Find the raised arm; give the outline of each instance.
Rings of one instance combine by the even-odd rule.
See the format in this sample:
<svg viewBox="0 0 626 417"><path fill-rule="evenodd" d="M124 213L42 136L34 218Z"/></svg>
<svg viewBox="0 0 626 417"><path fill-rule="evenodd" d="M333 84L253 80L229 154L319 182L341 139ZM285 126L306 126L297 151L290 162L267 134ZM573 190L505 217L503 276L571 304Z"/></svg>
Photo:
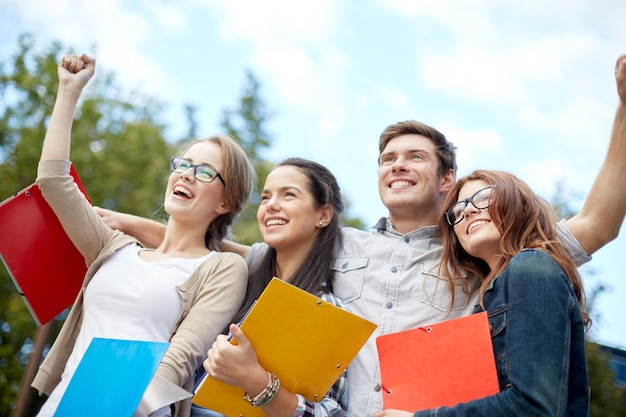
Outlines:
<svg viewBox="0 0 626 417"><path fill-rule="evenodd" d="M567 226L583 248L590 255L617 237L626 213L626 53L618 58L615 69L615 73L619 102L615 118L611 137L605 161L580 212L567 221Z"/></svg>
<svg viewBox="0 0 626 417"><path fill-rule="evenodd" d="M65 55L58 67L59 85L55 103L42 148L41 161L58 159L69 160L71 137L71 128L75 109L82 90L95 72L95 60L84 54L82 56L72 55Z"/></svg>

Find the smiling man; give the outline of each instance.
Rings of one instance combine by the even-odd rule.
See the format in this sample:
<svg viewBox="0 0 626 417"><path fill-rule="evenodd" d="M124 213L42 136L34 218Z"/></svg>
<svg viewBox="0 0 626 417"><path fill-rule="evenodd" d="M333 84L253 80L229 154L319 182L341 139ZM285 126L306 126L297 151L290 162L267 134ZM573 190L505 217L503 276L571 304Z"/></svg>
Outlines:
<svg viewBox="0 0 626 417"><path fill-rule="evenodd" d="M349 403L348 417L371 416L382 409L384 392L381 381L375 340L378 336L410 329L472 313L476 298L469 298L460 290L455 293L454 304L450 309L451 294L434 270L441 258L441 239L436 225L442 213L445 194L456 181L456 149L441 132L423 123L408 120L389 125L382 133L379 142L379 161L378 190L382 201L388 210L388 215L377 222L371 233L345 227L343 242L334 259L334 291L348 309L376 323L378 328L348 368ZM561 220L556 228L559 240L577 265L589 262L591 254L617 237L626 211L626 192L614 192L626 189L623 173L626 169L626 56L621 56L616 67L617 90L620 100L615 118L612 135L606 159L581 212L567 220Z"/></svg>

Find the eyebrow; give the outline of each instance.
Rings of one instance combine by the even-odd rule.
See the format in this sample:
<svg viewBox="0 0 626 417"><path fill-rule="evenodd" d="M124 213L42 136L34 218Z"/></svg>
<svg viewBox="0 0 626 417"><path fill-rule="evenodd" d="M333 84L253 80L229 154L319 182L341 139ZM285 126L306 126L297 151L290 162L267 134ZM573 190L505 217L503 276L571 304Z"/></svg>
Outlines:
<svg viewBox="0 0 626 417"><path fill-rule="evenodd" d="M282 192L292 189L295 190L299 192L302 192L300 188L294 185L287 185L289 186L285 186L279 187L277 191L279 192L283 191ZM261 193L270 193L270 190L266 188L262 190Z"/></svg>

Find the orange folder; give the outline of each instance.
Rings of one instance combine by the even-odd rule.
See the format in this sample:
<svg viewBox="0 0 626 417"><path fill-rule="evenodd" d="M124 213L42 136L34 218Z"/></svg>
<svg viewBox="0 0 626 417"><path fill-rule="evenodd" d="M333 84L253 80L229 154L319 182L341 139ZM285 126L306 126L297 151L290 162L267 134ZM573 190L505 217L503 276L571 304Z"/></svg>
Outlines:
<svg viewBox="0 0 626 417"><path fill-rule="evenodd" d="M81 287L87 269L84 259L69 239L55 215L42 196L37 184L32 184L0 204L0 255L19 292L23 297L33 317L38 324L46 324L73 303ZM85 190L72 164L71 173L82 192L87 196Z"/></svg>
<svg viewBox="0 0 626 417"><path fill-rule="evenodd" d="M401 332L380 336L376 339L379 356L384 408L400 409L412 412L444 406L451 406L497 393L499 388L487 313L482 312L464 317Z"/></svg>
<svg viewBox="0 0 626 417"><path fill-rule="evenodd" d="M313 401L320 401L345 369L376 328L375 324L342 309L277 278L273 278L240 326L254 347L260 364L279 378L282 386ZM223 383L207 375L196 391L192 401L196 404L224 414L228 417L266 416L262 409L253 407L244 400L244 391L237 387Z"/></svg>

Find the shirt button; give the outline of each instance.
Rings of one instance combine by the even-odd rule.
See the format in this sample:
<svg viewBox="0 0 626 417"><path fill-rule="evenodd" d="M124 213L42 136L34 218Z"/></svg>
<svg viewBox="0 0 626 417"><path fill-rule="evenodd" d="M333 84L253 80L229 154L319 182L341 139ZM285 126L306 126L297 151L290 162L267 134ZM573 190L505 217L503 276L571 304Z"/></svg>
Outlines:
<svg viewBox="0 0 626 417"><path fill-rule="evenodd" d="M374 388L374 389L376 392L380 392L382 389L382 388L380 384L376 384Z"/></svg>
<svg viewBox="0 0 626 417"><path fill-rule="evenodd" d="M393 307L393 303L389 301L386 304L386 308L391 309Z"/></svg>
<svg viewBox="0 0 626 417"><path fill-rule="evenodd" d="M409 238L405 236L404 238L403 236L403 240L405 243L409 243L410 241L410 239Z"/></svg>
<svg viewBox="0 0 626 417"><path fill-rule="evenodd" d="M397 271L397 269L394 265L391 269L391 272L396 273Z"/></svg>
<svg viewBox="0 0 626 417"><path fill-rule="evenodd" d="M348 266L348 262L345 262L342 266L343 269L346 269Z"/></svg>

